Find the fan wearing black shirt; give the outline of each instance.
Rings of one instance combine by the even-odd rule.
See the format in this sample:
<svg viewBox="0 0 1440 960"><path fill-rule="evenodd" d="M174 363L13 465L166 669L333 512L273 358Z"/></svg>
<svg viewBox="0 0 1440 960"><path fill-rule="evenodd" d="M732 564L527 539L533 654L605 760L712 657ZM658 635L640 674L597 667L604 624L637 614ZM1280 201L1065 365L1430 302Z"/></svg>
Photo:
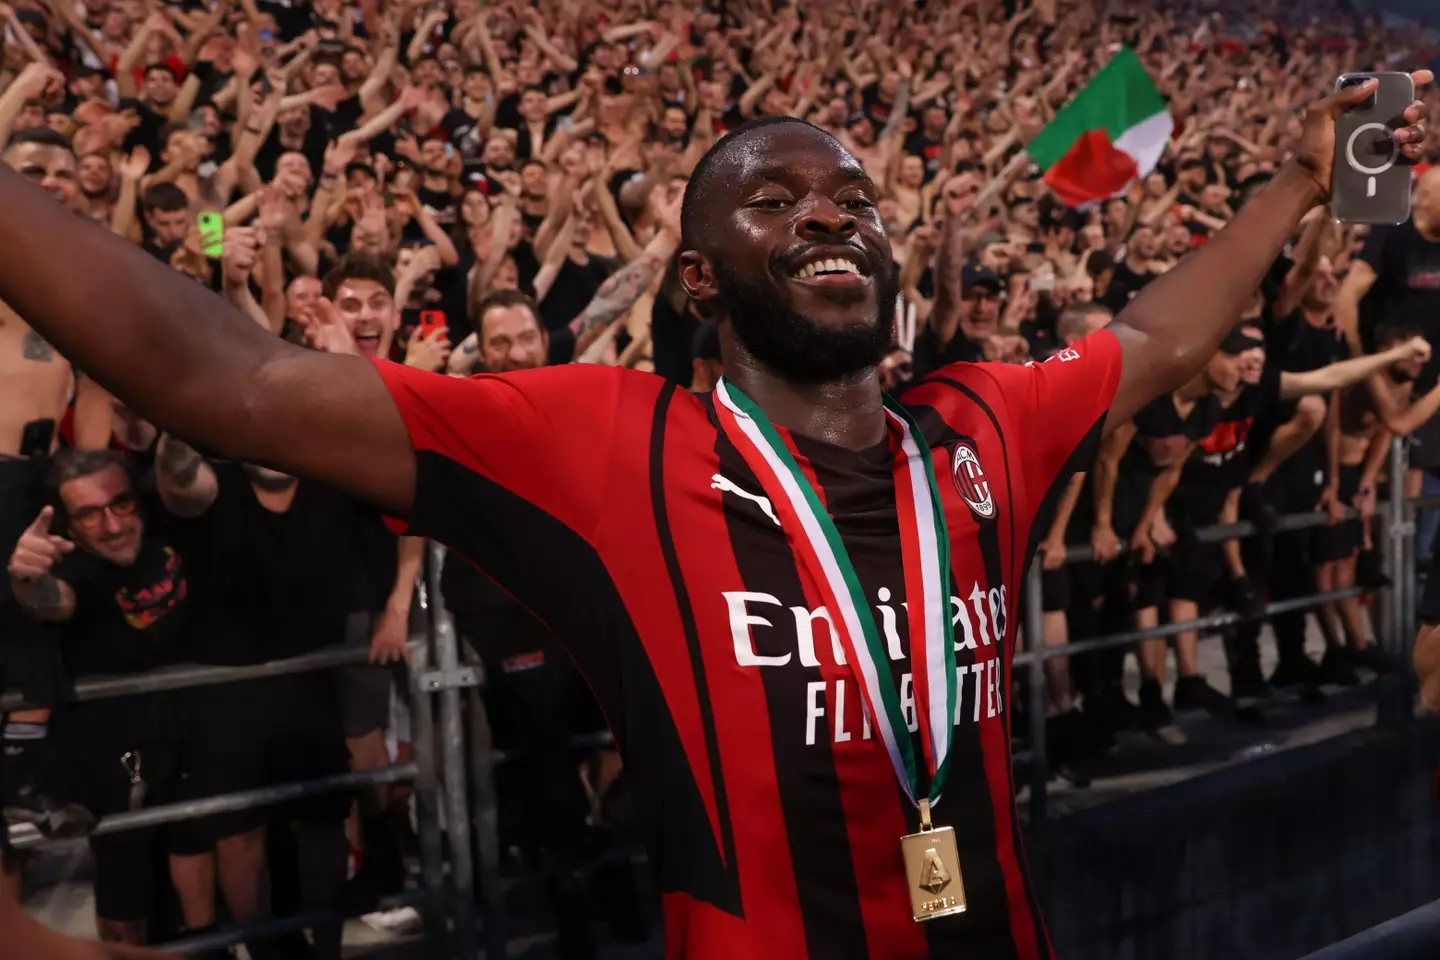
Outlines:
<svg viewBox="0 0 1440 960"><path fill-rule="evenodd" d="M1112 275L1106 287L1102 303L1113 312L1121 310L1158 275L1152 263L1159 252L1159 239L1152 227L1142 224L1135 226L1126 243L1126 256L1114 266Z"/></svg>
<svg viewBox="0 0 1440 960"><path fill-rule="evenodd" d="M1372 342L1378 325L1400 325L1416 329L1431 343L1440 342L1440 167L1434 167L1421 177L1411 220L1401 225L1373 227L1360 257L1352 265L1335 306L1336 319L1353 352ZM1417 431L1418 444L1411 448L1410 467L1422 473L1422 494L1440 493L1440 422L1433 419ZM1440 524L1440 510L1426 510L1420 516L1416 550L1421 556L1431 553ZM1440 374L1440 361L1433 356L1421 376L1421 382L1430 383Z"/></svg>
<svg viewBox="0 0 1440 960"><path fill-rule="evenodd" d="M377 627L387 633L386 658L403 656L409 609L409 590L397 591L393 618L387 601L396 577L396 539L382 527L378 515L338 492L253 465L208 464L189 448L167 436L157 462L157 486L170 512L190 520L186 532L194 541L195 591L207 602L206 645L197 655L204 661L240 664L257 663L341 644L370 644ZM226 705L224 722L208 730L219 763L211 772L206 793L226 792L344 772L347 745L359 770L388 765L382 734L389 717L391 678L387 667L346 667L334 675L302 673L216 688L215 700ZM348 799L337 795L284 810L300 850L300 880L308 908L334 907L344 875L343 823ZM397 885L399 868L383 794L377 791L362 798L367 883L386 870ZM412 588L420 552L412 548L404 565ZM248 823L261 832L271 813L252 810Z"/></svg>
<svg viewBox="0 0 1440 960"><path fill-rule="evenodd" d="M943 366L956 362L976 362L986 359L982 341L998 332L1001 304L1004 298L1004 283L994 271L978 262L967 264L959 275L959 295L956 309L941 311L939 296L923 329L916 337L914 353L914 374L917 381Z"/></svg>
<svg viewBox="0 0 1440 960"><path fill-rule="evenodd" d="M1097 636L1095 604L1102 601L1101 595L1085 596L1085 602L1073 605L1071 585L1077 583L1076 594L1087 594L1086 582L1094 583L1099 570L1092 561L1066 565L1066 544L1087 542L1091 533L1090 510L1079 506L1093 501L1088 472L1076 472L1061 495L1048 532L1037 548L1042 561L1042 634L1045 647L1067 647L1074 625L1077 640ZM1082 692L1072 681L1070 658L1052 658L1045 661L1047 694L1046 742L1052 764L1080 782L1084 763L1104 744L1091 728L1089 714L1103 712L1108 692L1086 685L1086 716L1075 708L1072 694ZM1064 308L1057 321L1057 336L1068 349L1085 337L1107 325L1112 318L1108 310L1096 303L1075 303ZM1091 655L1079 671L1081 680L1089 680L1083 667L1095 659ZM1091 703L1092 696L1101 702Z"/></svg>
<svg viewBox="0 0 1440 960"><path fill-rule="evenodd" d="M1138 411L1131 422L1117 426L1103 441L1095 466L1092 544L1101 563L1114 562L1122 536L1128 539L1130 554L1128 562L1135 627L1145 630L1159 625L1159 605L1165 594L1165 566L1156 562L1158 553L1173 546L1177 540L1165 509L1179 482L1186 460L1197 442L1213 428L1216 404L1207 372L1203 371L1175 392L1160 396ZM1141 641L1139 655L1142 676L1139 719L1142 725L1170 741L1181 738L1160 690L1166 672L1167 640L1163 638ZM1177 646L1177 694L1200 683L1197 648L1194 640ZM1102 661L1102 683L1117 697L1122 654ZM1102 587L1091 591L1088 600L1115 593Z"/></svg>
<svg viewBox="0 0 1440 960"><path fill-rule="evenodd" d="M32 618L65 625L63 646L73 677L147 670L190 659L197 611L189 559L164 522L164 510L144 509L124 458L115 452L66 449L56 454L50 478L59 508L46 507L17 545L9 566L16 597ZM191 775L204 755L204 744L186 739L199 699L167 692L69 704L53 721L66 762L70 796L102 817L151 803L183 798L178 774ZM151 870L156 831L139 830L92 838L97 923L101 940L144 943L150 910ZM177 824L167 829L171 873L187 928L198 930L214 924L213 879L217 833L225 834L223 818ZM222 884L231 914L239 923L254 920L254 898L241 895L236 864L247 850L244 841L226 837L218 843Z"/></svg>

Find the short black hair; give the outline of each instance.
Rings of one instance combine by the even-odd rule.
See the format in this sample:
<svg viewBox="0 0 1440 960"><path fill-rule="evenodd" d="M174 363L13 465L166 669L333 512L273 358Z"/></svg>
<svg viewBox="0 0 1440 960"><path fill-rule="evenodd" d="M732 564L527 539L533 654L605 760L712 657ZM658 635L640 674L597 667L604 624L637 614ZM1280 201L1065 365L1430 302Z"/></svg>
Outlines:
<svg viewBox="0 0 1440 960"><path fill-rule="evenodd" d="M1097 278L1106 271L1115 268L1115 257L1109 252L1102 249L1096 249L1087 260L1087 273L1092 279Z"/></svg>
<svg viewBox="0 0 1440 960"><path fill-rule="evenodd" d="M1377 327L1375 333L1375 341L1377 348L1394 345L1422 335L1418 327L1402 321L1380 323Z"/></svg>
<svg viewBox="0 0 1440 960"><path fill-rule="evenodd" d="M157 212L172 212L186 210L190 207L190 199L179 186L169 181L150 185L141 195L141 209L146 214Z"/></svg>
<svg viewBox="0 0 1440 960"><path fill-rule="evenodd" d="M348 280L363 279L374 281L393 297L396 285L393 271L386 259L377 254L361 251L346 253L324 277L322 283L322 294L326 299L333 300L339 287Z"/></svg>
<svg viewBox="0 0 1440 960"><path fill-rule="evenodd" d="M73 153L73 145L71 139L66 135L47 126L29 128L16 132L10 139L5 148L6 151L23 144L34 144L44 146L57 147Z"/></svg>
<svg viewBox="0 0 1440 960"><path fill-rule="evenodd" d="M528 310L536 325L543 332L545 328L541 320L537 305L533 299L521 291L510 289L493 290L475 304L471 317L477 336L483 345L482 331L484 318L490 310L514 307L523 307Z"/></svg>
<svg viewBox="0 0 1440 960"><path fill-rule="evenodd" d="M153 72L162 71L169 75L172 80L178 80L175 70L166 63L152 63L146 67L142 74L142 78L148 78Z"/></svg>
<svg viewBox="0 0 1440 960"><path fill-rule="evenodd" d="M682 237L682 247L691 246L694 226L702 215L701 208L714 179L713 168L730 150L736 142L767 128L784 124L797 124L815 131L833 140L833 136L826 131L802 119L788 116L768 116L750 120L729 131L713 144L702 156L692 170L682 203L681 219Z"/></svg>

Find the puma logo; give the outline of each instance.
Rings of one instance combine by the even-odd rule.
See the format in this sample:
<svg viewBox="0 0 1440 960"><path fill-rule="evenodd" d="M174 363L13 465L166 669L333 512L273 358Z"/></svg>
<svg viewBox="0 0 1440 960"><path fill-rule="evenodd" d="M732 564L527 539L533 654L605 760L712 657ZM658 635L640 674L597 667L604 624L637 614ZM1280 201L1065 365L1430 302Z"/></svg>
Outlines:
<svg viewBox="0 0 1440 960"><path fill-rule="evenodd" d="M780 527L780 522L769 499L749 492L741 488L732 481L718 473L712 476L711 489L721 490L723 492L728 492L757 504L760 508L776 525Z"/></svg>

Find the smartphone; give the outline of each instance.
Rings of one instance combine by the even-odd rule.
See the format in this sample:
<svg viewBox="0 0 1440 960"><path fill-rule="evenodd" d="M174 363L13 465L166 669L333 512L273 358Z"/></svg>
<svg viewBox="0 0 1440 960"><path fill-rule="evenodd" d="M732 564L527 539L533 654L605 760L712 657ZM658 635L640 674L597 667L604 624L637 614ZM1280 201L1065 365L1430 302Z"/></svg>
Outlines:
<svg viewBox="0 0 1440 960"><path fill-rule="evenodd" d="M1054 274L1044 273L1032 275L1029 282L1029 289L1036 292L1049 292L1053 291L1056 279Z"/></svg>
<svg viewBox="0 0 1440 960"><path fill-rule="evenodd" d="M54 442L56 423L55 419L36 419L24 424L19 451L20 456L32 459L48 457Z"/></svg>
<svg viewBox="0 0 1440 960"><path fill-rule="evenodd" d="M431 336L438 330L444 330L448 329L445 312L439 310L422 310L419 315L419 321L413 335L423 339Z"/></svg>
<svg viewBox="0 0 1440 960"><path fill-rule="evenodd" d="M1346 223L1399 224L1409 219L1411 211L1411 163L1401 154L1393 133L1404 125L1403 112L1415 99L1414 84L1409 74L1399 72L1345 73L1336 82L1336 90L1357 85L1374 78L1379 84L1370 97L1341 115L1336 121L1332 205L1336 219Z"/></svg>
<svg viewBox="0 0 1440 960"><path fill-rule="evenodd" d="M223 253L223 237L224 221L222 212L207 211L197 214L197 226L201 237L204 256L211 258L220 258Z"/></svg>

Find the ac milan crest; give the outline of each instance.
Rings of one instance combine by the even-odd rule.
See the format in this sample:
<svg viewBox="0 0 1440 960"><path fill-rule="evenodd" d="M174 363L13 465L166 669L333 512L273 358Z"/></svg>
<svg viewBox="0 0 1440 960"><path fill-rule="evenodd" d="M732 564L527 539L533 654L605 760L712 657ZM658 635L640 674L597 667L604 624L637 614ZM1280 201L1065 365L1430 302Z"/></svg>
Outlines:
<svg viewBox="0 0 1440 960"><path fill-rule="evenodd" d="M969 444L961 442L955 445L952 462L952 478L961 497L979 519L992 519L996 511L990 484L974 449Z"/></svg>

